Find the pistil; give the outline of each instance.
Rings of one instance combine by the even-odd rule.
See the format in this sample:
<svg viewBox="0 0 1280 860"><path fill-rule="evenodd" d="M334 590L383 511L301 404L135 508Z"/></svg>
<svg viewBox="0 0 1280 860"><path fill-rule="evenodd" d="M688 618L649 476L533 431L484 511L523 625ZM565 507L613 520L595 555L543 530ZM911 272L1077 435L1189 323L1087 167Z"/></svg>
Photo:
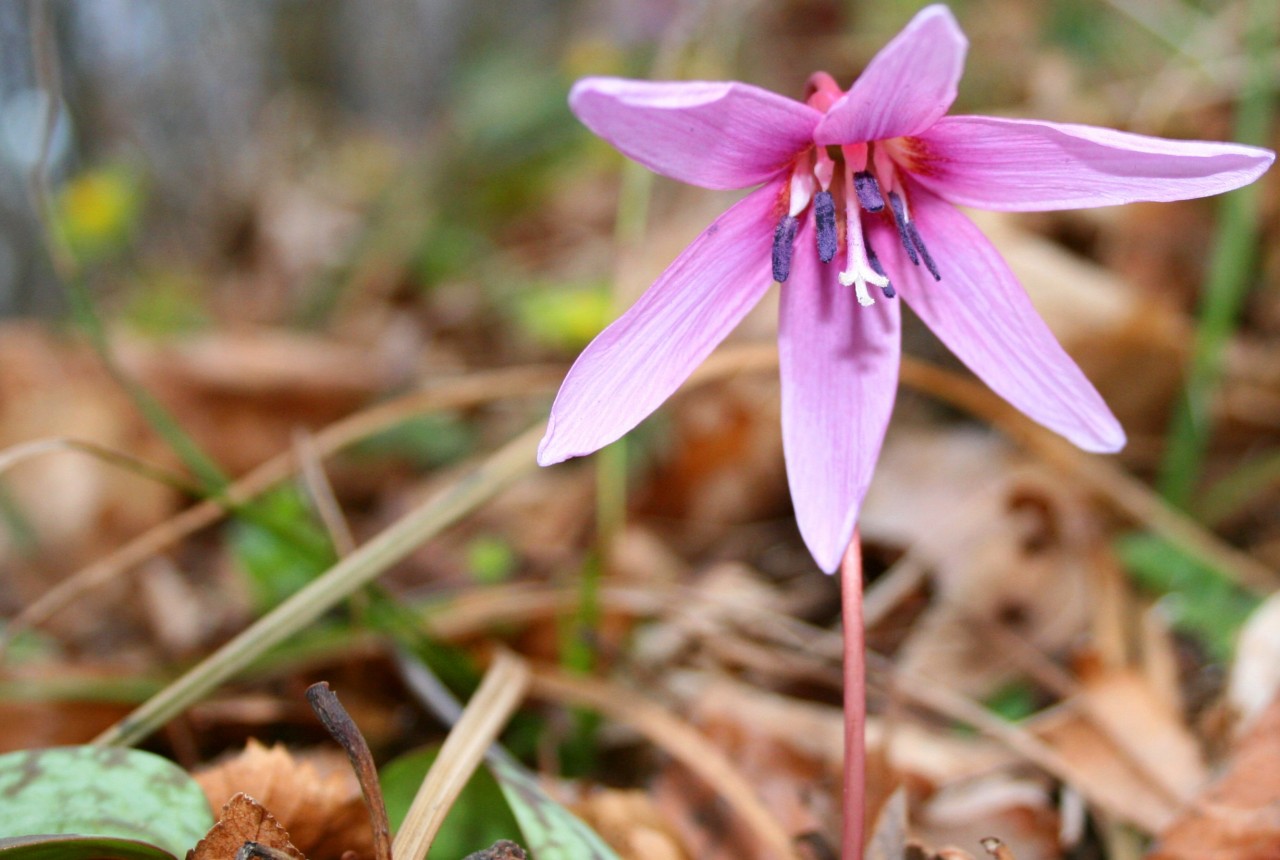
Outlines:
<svg viewBox="0 0 1280 860"><path fill-rule="evenodd" d="M849 161L846 156L845 184L846 224L847 268L839 274L839 281L845 286L853 286L858 303L865 308L875 303L867 288L869 283L884 290L890 285L882 270L878 271L869 261L861 221L860 203L855 188L855 180Z"/></svg>

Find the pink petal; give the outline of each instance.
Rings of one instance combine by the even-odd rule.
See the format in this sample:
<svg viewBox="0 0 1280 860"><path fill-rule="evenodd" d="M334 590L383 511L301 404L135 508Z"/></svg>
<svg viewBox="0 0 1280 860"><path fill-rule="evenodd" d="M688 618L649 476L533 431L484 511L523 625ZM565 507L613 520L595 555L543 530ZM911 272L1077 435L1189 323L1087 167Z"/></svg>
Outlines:
<svg viewBox="0 0 1280 860"><path fill-rule="evenodd" d="M820 145L843 144L879 140L920 133L946 114L956 97L968 42L951 12L945 6L932 5L919 12L906 27L876 55L844 96L829 109L813 136Z"/></svg>
<svg viewBox="0 0 1280 860"><path fill-rule="evenodd" d="M772 216L782 183L774 183L757 190L729 209L695 239L631 308L594 339L573 364L553 404L547 431L539 447L538 461L543 466L590 453L620 438L659 406L674 391L761 298L772 283L770 258L775 220Z"/></svg>
<svg viewBox="0 0 1280 860"><path fill-rule="evenodd" d="M1238 144L1162 139L1089 126L975 116L957 116L942 119L918 138L916 179L947 200L964 205L993 210L1037 211L1110 205L1139 201L1170 201L1208 196L1237 188L1255 181L1275 160L1272 151Z"/></svg>
<svg viewBox="0 0 1280 860"><path fill-rule="evenodd" d="M828 573L835 572L852 537L862 500L869 485L896 394L899 356L899 318L897 301L882 299L869 309L858 306L853 289L838 283L839 262L821 264L813 250L816 236L808 218L798 237L791 278L781 288L779 342L782 389L782 427L788 479L794 508L801 534L819 566Z"/></svg>
<svg viewBox="0 0 1280 860"><path fill-rule="evenodd" d="M893 229L879 224L874 241L877 251L891 258L887 272L901 295L937 336L999 395L1028 416L1088 451L1114 452L1125 445L1125 433L1095 389L1056 340L997 251L971 222L950 204L916 185L909 187L912 213L923 239L941 271L941 281L935 282L923 267L915 267L906 259Z"/></svg>
<svg viewBox="0 0 1280 860"><path fill-rule="evenodd" d="M694 185L715 189L745 188L768 180L787 168L800 151L812 144L812 132L822 114L809 106L762 89L738 82L655 82L610 78L584 78L573 87L569 99L571 109L587 127L632 159L661 174Z"/></svg>

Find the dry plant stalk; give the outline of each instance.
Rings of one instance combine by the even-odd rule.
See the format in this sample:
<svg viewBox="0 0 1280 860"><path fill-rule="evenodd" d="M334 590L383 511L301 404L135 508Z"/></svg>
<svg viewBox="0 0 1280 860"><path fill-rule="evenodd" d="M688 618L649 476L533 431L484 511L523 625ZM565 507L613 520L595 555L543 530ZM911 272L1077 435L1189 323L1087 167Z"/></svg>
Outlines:
<svg viewBox="0 0 1280 860"><path fill-rule="evenodd" d="M684 765L723 797L764 845L769 846L774 856L788 860L801 860L791 837L761 801L750 784L724 754L688 724L655 703L631 691L610 682L584 677L574 677L550 668L534 667L531 682L531 694L537 697L591 708L619 723L630 726Z"/></svg>
<svg viewBox="0 0 1280 860"><path fill-rule="evenodd" d="M477 690L443 744L439 754L419 789L392 846L392 855L399 860L420 860L425 857L447 813L470 777L524 698L529 688L531 674L527 662L509 652L499 651Z"/></svg>

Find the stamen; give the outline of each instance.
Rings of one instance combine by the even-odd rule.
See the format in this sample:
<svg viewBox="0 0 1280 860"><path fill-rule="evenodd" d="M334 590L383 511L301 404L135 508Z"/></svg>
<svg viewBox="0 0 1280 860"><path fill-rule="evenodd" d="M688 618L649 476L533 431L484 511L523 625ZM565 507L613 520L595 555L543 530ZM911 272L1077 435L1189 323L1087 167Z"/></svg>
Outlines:
<svg viewBox="0 0 1280 860"><path fill-rule="evenodd" d="M783 217L776 226L772 249L772 269L773 279L779 283L785 282L789 277L794 251L793 245L798 231L798 220L794 217L790 215Z"/></svg>
<svg viewBox="0 0 1280 860"><path fill-rule="evenodd" d="M878 212L884 209L884 200L878 183L874 175L865 170L854 173L854 186L859 203L863 209L869 212Z"/></svg>
<svg viewBox="0 0 1280 860"><path fill-rule="evenodd" d="M835 206L832 194L828 191L824 190L818 192L814 197L814 213L817 235L817 244L819 259L824 263L829 263L835 256L838 245Z"/></svg>
<svg viewBox="0 0 1280 860"><path fill-rule="evenodd" d="M899 234L901 242L911 262L915 265L920 265L920 260L910 231L904 204L902 198L894 191L889 191L888 196L889 202Z"/></svg>
<svg viewBox="0 0 1280 860"><path fill-rule="evenodd" d="M941 280L939 269L929 253L921 237L914 221L907 221L907 230L911 239L912 243L918 251L926 267L936 282Z"/></svg>
<svg viewBox="0 0 1280 860"><path fill-rule="evenodd" d="M886 298L894 298L896 295L896 291L887 276L887 274L874 250L869 243L866 246L866 251L868 263L874 272L884 278L887 283L881 288Z"/></svg>

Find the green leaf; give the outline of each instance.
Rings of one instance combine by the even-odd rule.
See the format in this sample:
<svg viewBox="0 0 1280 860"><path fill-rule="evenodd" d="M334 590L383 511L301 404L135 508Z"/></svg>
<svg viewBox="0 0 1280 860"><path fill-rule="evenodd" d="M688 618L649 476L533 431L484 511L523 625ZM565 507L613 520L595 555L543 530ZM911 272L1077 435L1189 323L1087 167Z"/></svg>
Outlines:
<svg viewBox="0 0 1280 860"><path fill-rule="evenodd" d="M456 413L446 412L410 418L383 432L370 437L353 447L351 453L357 456L383 459L390 457L405 459L422 468L433 468L454 463L473 453L475 446L474 432Z"/></svg>
<svg viewBox="0 0 1280 860"><path fill-rule="evenodd" d="M0 839L0 860L176 860L174 855L146 842L115 837L60 835L18 837Z"/></svg>
<svg viewBox="0 0 1280 860"><path fill-rule="evenodd" d="M518 840L520 829L493 777L484 770L478 770L468 782L450 810L427 855L427 860L455 860L484 848L501 839ZM425 775L438 754L438 748L430 748L407 754L386 765L379 775L389 819L394 830L399 828Z"/></svg>
<svg viewBox="0 0 1280 860"><path fill-rule="evenodd" d="M541 345L572 351L582 348L610 322L614 314L612 294L605 284L545 286L523 289L517 298L516 312L517 322L526 333Z"/></svg>
<svg viewBox="0 0 1280 860"><path fill-rule="evenodd" d="M262 497L236 521L232 531L232 544L236 558L244 569L256 608L264 612L274 607L324 572L335 560L326 535L302 495L296 488L286 485Z"/></svg>
<svg viewBox="0 0 1280 860"><path fill-rule="evenodd" d="M496 757L490 759L488 764L520 826L525 838L525 846L537 860L619 860L615 852L592 829L549 796L532 776L513 763Z"/></svg>
<svg viewBox="0 0 1280 860"><path fill-rule="evenodd" d="M1231 659L1238 630L1260 601L1241 589L1220 572L1186 553L1177 546L1155 535L1130 534L1117 541L1117 552L1132 578L1141 586L1162 595L1161 604L1175 628L1198 639L1215 659L1225 661Z"/></svg>
<svg viewBox="0 0 1280 860"><path fill-rule="evenodd" d="M184 856L215 822L202 789L183 769L158 755L131 749L79 746L14 752L0 757L0 833L8 835L78 834L83 836L110 837L143 841L176 856Z"/></svg>
<svg viewBox="0 0 1280 860"><path fill-rule="evenodd" d="M502 538L495 535L482 535L473 539L466 547L467 566L474 581L484 584L495 584L508 580L515 571L519 563L519 559L510 544Z"/></svg>
<svg viewBox="0 0 1280 860"><path fill-rule="evenodd" d="M1036 691L1032 686L1024 681L1015 681L1003 687L985 701L986 707L1007 721L1014 722L1028 717L1036 712Z"/></svg>

